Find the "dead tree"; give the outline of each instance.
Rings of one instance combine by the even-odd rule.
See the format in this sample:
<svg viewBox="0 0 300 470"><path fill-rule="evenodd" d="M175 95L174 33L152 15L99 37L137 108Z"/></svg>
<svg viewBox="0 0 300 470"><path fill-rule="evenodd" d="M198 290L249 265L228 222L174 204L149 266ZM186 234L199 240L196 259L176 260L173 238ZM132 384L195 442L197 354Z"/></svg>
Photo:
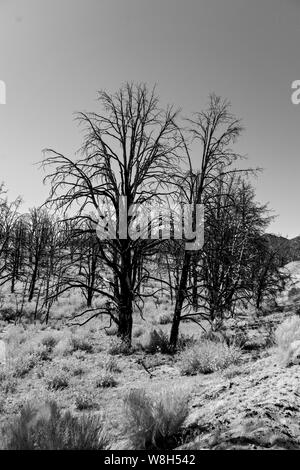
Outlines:
<svg viewBox="0 0 300 470"><path fill-rule="evenodd" d="M172 108L160 109L158 100L154 91L149 91L145 85L126 84L115 95L101 91L98 96L102 110L98 113L80 113L78 118L85 127L86 134L82 150L82 157L75 160L53 150L47 150L44 165L50 170L46 180L51 183L51 190L48 202L60 210L64 218L75 221L78 227L86 231L87 223L97 226L99 219L106 216L104 207L108 207L112 214L111 218L117 227L113 237L108 237L103 245L103 240L99 240L99 251L107 272L102 273L103 288L95 287L95 292L106 298L114 307L115 314L107 310L94 312L95 315L102 313L113 318L117 323L119 336L130 343L132 330L132 318L134 301L139 293L139 285L147 276L146 272L138 277L138 271L143 258L153 250L158 240L131 239L128 235L128 231L136 217L129 209L134 204L145 205L158 200L167 192L164 186L170 180L170 176L178 162L178 150L181 144L175 120L177 113ZM119 202L126 199L124 218L120 212Z"/></svg>
<svg viewBox="0 0 300 470"><path fill-rule="evenodd" d="M194 208L194 218L196 211L196 204L204 204L206 195L209 194L210 187L219 178L226 173L231 170L232 163L240 157L240 156L231 149L231 144L235 142L242 130L241 123L231 114L229 103L212 94L207 110L196 114L195 119L189 121L189 132L194 143L200 143L200 168L196 172L193 168L190 152L187 143L185 146L189 165L188 169L182 176L178 178L178 186L184 188L183 193L184 202L191 204ZM188 279L194 252L186 250L183 255L180 278L177 288L175 305L170 337L170 347L176 348L183 306L188 294L187 290L188 286Z"/></svg>

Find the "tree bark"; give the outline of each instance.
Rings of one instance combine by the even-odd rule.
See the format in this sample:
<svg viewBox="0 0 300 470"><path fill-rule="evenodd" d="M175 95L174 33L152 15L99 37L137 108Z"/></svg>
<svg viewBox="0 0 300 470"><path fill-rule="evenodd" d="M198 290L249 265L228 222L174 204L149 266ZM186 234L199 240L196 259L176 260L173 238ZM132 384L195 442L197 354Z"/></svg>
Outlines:
<svg viewBox="0 0 300 470"><path fill-rule="evenodd" d="M190 265L191 256L190 252L186 251L184 257L181 276L180 281L177 292L173 320L171 330L170 338L169 342L172 349L176 349L178 339L180 322L181 320L181 315L184 299L185 301L188 277Z"/></svg>

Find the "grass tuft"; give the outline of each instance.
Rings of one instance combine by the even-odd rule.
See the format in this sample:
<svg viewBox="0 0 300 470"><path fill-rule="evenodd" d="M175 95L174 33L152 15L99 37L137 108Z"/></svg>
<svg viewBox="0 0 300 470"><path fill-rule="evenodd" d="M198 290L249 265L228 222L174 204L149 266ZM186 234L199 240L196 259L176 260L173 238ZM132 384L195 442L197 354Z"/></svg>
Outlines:
<svg viewBox="0 0 300 470"><path fill-rule="evenodd" d="M104 430L104 426L100 418L88 415L78 417L72 416L69 411L63 413L58 407L57 403L52 401L39 408L35 408L31 405L26 405L21 411L20 416L16 419L5 429L4 440L4 448L8 450L102 450L108 448L108 439Z"/></svg>
<svg viewBox="0 0 300 470"><path fill-rule="evenodd" d="M199 373L206 374L215 372L226 368L231 365L238 364L241 357L241 349L234 345L230 346L226 345L226 343L209 341L205 340L202 344L193 347L183 352L181 356L181 362L180 367L182 375L195 375Z"/></svg>
<svg viewBox="0 0 300 470"><path fill-rule="evenodd" d="M277 354L279 362L283 365L287 366L300 363L300 318L297 316L293 316L282 323L278 327L275 332L275 342L277 346Z"/></svg>
<svg viewBox="0 0 300 470"><path fill-rule="evenodd" d="M171 449L175 448L179 444L180 429L188 414L188 398L185 393L180 390L165 390L153 396L148 395L144 389L135 389L130 391L124 400L126 419L126 430L129 435L131 443L134 449L158 450Z"/></svg>

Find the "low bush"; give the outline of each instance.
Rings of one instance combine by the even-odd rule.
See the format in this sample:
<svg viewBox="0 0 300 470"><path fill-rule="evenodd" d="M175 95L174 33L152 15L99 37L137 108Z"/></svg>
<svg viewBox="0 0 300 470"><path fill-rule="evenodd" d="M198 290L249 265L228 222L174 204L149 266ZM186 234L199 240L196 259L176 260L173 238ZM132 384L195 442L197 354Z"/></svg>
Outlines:
<svg viewBox="0 0 300 470"><path fill-rule="evenodd" d="M60 372L52 375L48 376L47 381L47 388L50 390L55 390L53 391L61 390L68 387L69 383L69 377L66 373L62 372Z"/></svg>
<svg viewBox="0 0 300 470"><path fill-rule="evenodd" d="M83 351L88 353L92 353L93 351L93 346L89 337L87 336L76 335L72 335L70 339L72 352L77 351Z"/></svg>
<svg viewBox="0 0 300 470"><path fill-rule="evenodd" d="M132 350L128 342L122 340L119 338L114 338L110 340L109 348L108 349L108 353L112 355L127 355L131 354Z"/></svg>
<svg viewBox="0 0 300 470"><path fill-rule="evenodd" d="M107 372L103 374L96 380L96 387L99 388L112 388L117 386L118 384L117 380L115 379L113 375Z"/></svg>
<svg viewBox="0 0 300 470"><path fill-rule="evenodd" d="M169 338L167 334L160 329L156 330L157 329L154 329L150 331L145 339L142 344L142 349L144 349L147 353L152 354L159 352L163 354L167 354L171 352L171 350L169 344Z"/></svg>
<svg viewBox="0 0 300 470"><path fill-rule="evenodd" d="M5 409L6 399L4 397L0 397L0 414L4 413Z"/></svg>
<svg viewBox="0 0 300 470"><path fill-rule="evenodd" d="M293 316L282 323L278 327L275 332L275 342L277 346L277 354L280 364L287 366L300 363L300 318L297 316Z"/></svg>
<svg viewBox="0 0 300 470"><path fill-rule="evenodd" d="M178 351L182 351L193 346L194 345L196 341L193 335L190 336L190 335L181 334L178 339L177 344L177 349Z"/></svg>
<svg viewBox="0 0 300 470"><path fill-rule="evenodd" d="M49 333L47 333L42 337L41 342L41 344L47 348L51 353L52 351L59 341L59 337L57 335Z"/></svg>
<svg viewBox="0 0 300 470"><path fill-rule="evenodd" d="M4 439L4 448L8 450L102 450L108 448L108 441L101 418L89 415L85 415L78 417L73 416L69 411L64 413L60 410L55 402L50 402L39 408L35 408L31 405L27 405L22 409L19 417L12 422L9 426L5 428Z"/></svg>
<svg viewBox="0 0 300 470"><path fill-rule="evenodd" d="M85 372L84 368L80 366L74 366L71 370L71 371L74 377L75 376L82 376Z"/></svg>
<svg viewBox="0 0 300 470"><path fill-rule="evenodd" d="M224 369L230 365L238 363L241 357L241 349L234 345L230 346L222 342L215 342L206 340L199 345L195 346L190 349L183 352L180 359L180 367L182 375L195 375L199 373L205 374L212 373L216 371Z"/></svg>
<svg viewBox="0 0 300 470"><path fill-rule="evenodd" d="M75 399L75 405L78 410L87 410L95 408L95 403L92 395L88 393L81 393L77 395Z"/></svg>
<svg viewBox="0 0 300 470"><path fill-rule="evenodd" d="M12 375L7 373L8 374L2 375L0 382L0 390L2 393L0 394L5 394L5 395L14 393L16 390L17 386L17 382L13 377Z"/></svg>
<svg viewBox="0 0 300 470"><path fill-rule="evenodd" d="M6 322L11 322L15 321L16 317L16 310L14 307L10 306L3 306L0 311L0 319Z"/></svg>
<svg viewBox="0 0 300 470"><path fill-rule="evenodd" d="M288 292L288 299L294 301L294 300L298 300L300 297L300 288L293 286Z"/></svg>
<svg viewBox="0 0 300 470"><path fill-rule="evenodd" d="M38 363L38 358L37 356L33 354L29 354L29 355L22 356L17 359L14 364L13 376L19 378L24 378Z"/></svg>
<svg viewBox="0 0 300 470"><path fill-rule="evenodd" d="M93 345L89 336L84 334L81 335L73 333L64 338L55 345L54 350L54 354L58 356L66 356L70 355L74 353L92 353L94 350Z"/></svg>
<svg viewBox="0 0 300 470"><path fill-rule="evenodd" d="M126 420L125 426L133 447L135 449L157 450L172 449L179 445L180 429L188 414L188 398L185 393L180 390L166 390L153 396L148 395L143 389L135 389L130 391L124 399Z"/></svg>
<svg viewBox="0 0 300 470"><path fill-rule="evenodd" d="M121 369L115 357L109 357L105 363L104 362L104 367L107 372L114 373L120 373L121 371Z"/></svg>

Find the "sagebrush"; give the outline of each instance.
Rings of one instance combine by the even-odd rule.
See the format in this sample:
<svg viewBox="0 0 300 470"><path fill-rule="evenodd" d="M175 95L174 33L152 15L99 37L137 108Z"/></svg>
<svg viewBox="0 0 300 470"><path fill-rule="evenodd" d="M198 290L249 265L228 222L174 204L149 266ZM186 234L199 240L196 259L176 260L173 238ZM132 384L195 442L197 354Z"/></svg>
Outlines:
<svg viewBox="0 0 300 470"><path fill-rule="evenodd" d="M152 396L143 389L132 389L124 399L126 420L126 430L129 436L134 449L161 449L172 449L178 444L179 438L179 432L188 414L188 396L181 390L165 390Z"/></svg>

